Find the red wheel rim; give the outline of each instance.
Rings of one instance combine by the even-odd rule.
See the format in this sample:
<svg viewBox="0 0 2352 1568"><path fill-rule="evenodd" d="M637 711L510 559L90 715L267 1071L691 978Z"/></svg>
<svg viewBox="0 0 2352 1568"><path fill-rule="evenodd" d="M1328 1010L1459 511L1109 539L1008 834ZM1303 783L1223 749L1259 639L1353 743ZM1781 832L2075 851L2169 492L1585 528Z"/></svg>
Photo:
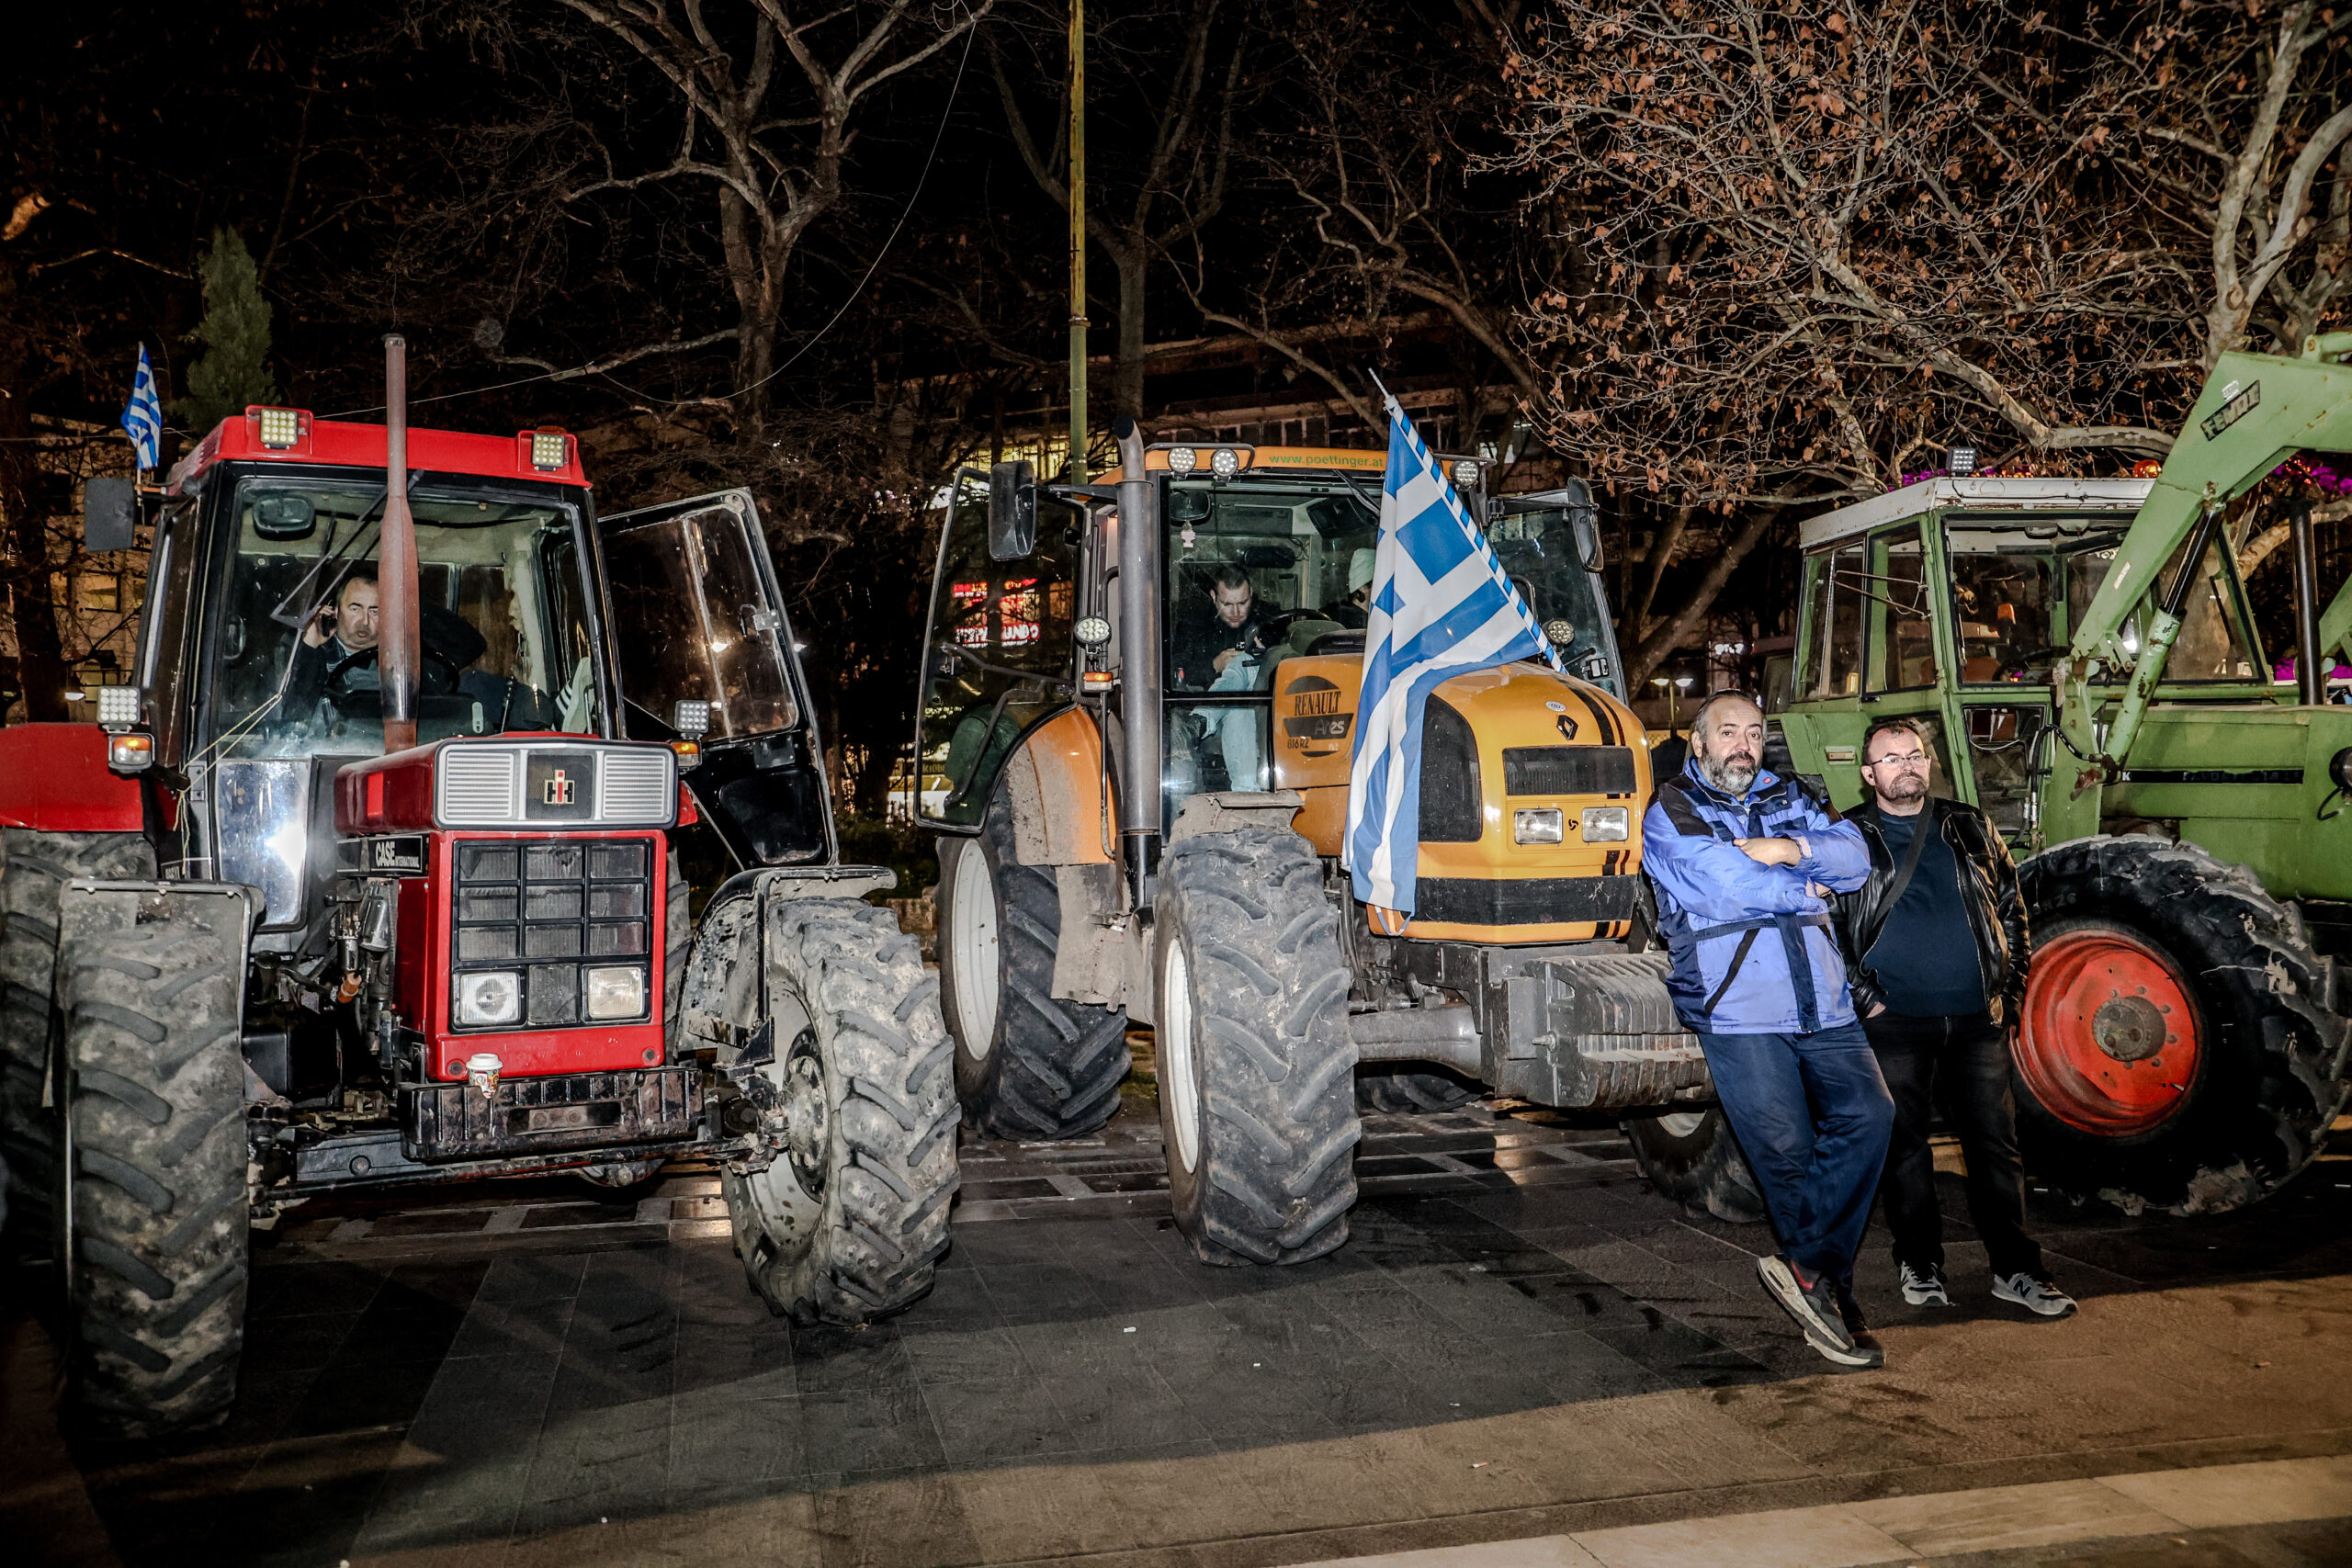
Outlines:
<svg viewBox="0 0 2352 1568"><path fill-rule="evenodd" d="M2162 952L2119 929L2101 927L2065 931L2034 953L2015 1055L2020 1075L2041 1107L2068 1125L2102 1136L2126 1136L2153 1130L2178 1110L2198 1079L2202 1042L2187 980Z"/></svg>

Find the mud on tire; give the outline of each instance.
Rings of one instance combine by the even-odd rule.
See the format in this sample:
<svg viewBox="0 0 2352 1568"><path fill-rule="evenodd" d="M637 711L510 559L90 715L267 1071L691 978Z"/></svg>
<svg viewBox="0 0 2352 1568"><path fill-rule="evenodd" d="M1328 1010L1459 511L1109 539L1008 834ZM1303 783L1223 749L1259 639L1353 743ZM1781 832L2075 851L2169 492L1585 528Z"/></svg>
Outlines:
<svg viewBox="0 0 2352 1568"><path fill-rule="evenodd" d="M786 1146L763 1169L722 1174L737 1247L751 1283L775 1311L798 1321L859 1325L901 1312L930 1291L936 1261L949 1247L947 1207L957 1184L952 1045L938 1014L936 980L923 970L916 939L900 933L891 912L857 901L809 898L775 906L768 915L765 976L775 1060L765 1072L787 1113ZM717 939L748 960L757 952L757 903L746 897L707 922L706 942Z"/></svg>
<svg viewBox="0 0 2352 1568"><path fill-rule="evenodd" d="M19 1234L40 1253L50 1246L60 1169L57 1144L58 1117L42 1100L52 1052L51 1002L54 992L60 889L74 877L132 879L154 875L153 851L145 839L134 834L45 832L11 828L0 831L0 1153L10 1173L9 1209Z"/></svg>
<svg viewBox="0 0 2352 1568"><path fill-rule="evenodd" d="M1351 1153L1361 1135L1351 1091L1356 1054L1346 1027L1348 974L1339 953L1337 917L1324 896L1322 865L1304 840L1283 829L1247 829L1185 839L1170 848L1161 866L1156 918L1159 1102L1173 1209L1178 1225L1204 1262L1287 1264L1323 1256L1344 1243L1356 1191Z"/></svg>
<svg viewBox="0 0 2352 1568"><path fill-rule="evenodd" d="M939 942L943 1010L956 1039L956 1088L968 1121L989 1136L1030 1142L1085 1136L1106 1123L1119 1107L1119 1086L1131 1069L1125 1009L1054 998L1051 985L1060 927L1059 895L1052 868L1021 865L1014 856L1009 793L1000 785L980 836L969 839L942 838ZM995 976L962 973L973 942L957 941L983 919L992 922L998 963Z"/></svg>
<svg viewBox="0 0 2352 1568"><path fill-rule="evenodd" d="M1720 1106L1702 1109L1625 1117L1620 1123L1644 1175L1662 1196L1721 1221L1736 1224L1758 1223L1769 1217L1764 1199Z"/></svg>
<svg viewBox="0 0 2352 1568"><path fill-rule="evenodd" d="M241 1044L242 931L176 910L169 918L68 942L59 959L57 987L69 1121L62 1127L72 1167L67 1283L69 1405L78 1425L105 1438L149 1438L201 1426L224 1417L234 1396L248 1278L247 1153Z"/></svg>
<svg viewBox="0 0 2352 1568"><path fill-rule="evenodd" d="M2030 975L2026 1014L2031 1025L2045 953L2070 931L2114 931L2156 950L2189 985L2199 1035L2197 1069L2176 1108L2151 1128L2129 1136L2099 1135L2064 1120L2037 1096L2023 1066L2015 1077L2025 1168L2039 1179L2075 1196L2100 1196L2132 1212L2149 1205L2185 1214L2226 1212L2269 1195L2311 1160L2346 1101L2346 1021L2334 1011L2335 965L2313 950L2297 910L2270 897L2245 866L2226 865L2195 845L2133 835L2095 837L2062 845L2023 863L2019 875L2031 919L2036 967ZM2021 1038L2019 1054L2037 1049Z"/></svg>

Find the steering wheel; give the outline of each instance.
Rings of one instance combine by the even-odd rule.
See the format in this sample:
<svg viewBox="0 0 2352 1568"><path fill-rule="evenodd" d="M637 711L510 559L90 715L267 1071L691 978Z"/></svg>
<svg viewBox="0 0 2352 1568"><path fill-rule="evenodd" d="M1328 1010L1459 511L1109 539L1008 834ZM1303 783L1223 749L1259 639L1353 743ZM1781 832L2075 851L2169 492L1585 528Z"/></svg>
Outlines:
<svg viewBox="0 0 2352 1568"><path fill-rule="evenodd" d="M1290 626L1301 621L1329 619L1317 609L1303 608L1274 615L1258 624L1258 637L1266 649L1271 649L1285 642Z"/></svg>
<svg viewBox="0 0 2352 1568"><path fill-rule="evenodd" d="M325 695L337 712L346 717L368 717L381 716L381 687L356 688L345 683L352 671L377 663L379 649L370 648L349 654L336 663L328 673L324 684ZM458 692L461 671L449 656L431 648L421 649L424 669L420 671L419 694L445 695ZM436 691L431 676L436 671L443 677Z"/></svg>

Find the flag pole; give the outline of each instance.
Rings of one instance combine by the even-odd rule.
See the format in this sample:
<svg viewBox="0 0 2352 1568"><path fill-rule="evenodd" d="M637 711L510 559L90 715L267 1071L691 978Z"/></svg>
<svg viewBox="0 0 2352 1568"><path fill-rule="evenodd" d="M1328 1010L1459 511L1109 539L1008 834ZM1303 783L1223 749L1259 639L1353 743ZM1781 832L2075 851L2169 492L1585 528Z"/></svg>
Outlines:
<svg viewBox="0 0 2352 1568"><path fill-rule="evenodd" d="M1087 448L1087 357L1085 133L1085 92L1083 0L1069 0L1069 181L1070 232L1069 305L1069 483L1082 484L1089 479Z"/></svg>

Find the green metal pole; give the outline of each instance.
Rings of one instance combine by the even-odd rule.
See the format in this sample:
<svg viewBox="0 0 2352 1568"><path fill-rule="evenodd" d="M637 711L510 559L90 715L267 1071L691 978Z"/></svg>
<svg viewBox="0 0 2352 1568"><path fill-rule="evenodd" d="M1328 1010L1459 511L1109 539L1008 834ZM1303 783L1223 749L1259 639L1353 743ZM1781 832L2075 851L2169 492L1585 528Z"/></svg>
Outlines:
<svg viewBox="0 0 2352 1568"><path fill-rule="evenodd" d="M1070 234L1069 400L1069 482L1083 484L1088 481L1087 438L1087 389L1085 104L1083 0L1071 0L1069 42L1069 180Z"/></svg>

